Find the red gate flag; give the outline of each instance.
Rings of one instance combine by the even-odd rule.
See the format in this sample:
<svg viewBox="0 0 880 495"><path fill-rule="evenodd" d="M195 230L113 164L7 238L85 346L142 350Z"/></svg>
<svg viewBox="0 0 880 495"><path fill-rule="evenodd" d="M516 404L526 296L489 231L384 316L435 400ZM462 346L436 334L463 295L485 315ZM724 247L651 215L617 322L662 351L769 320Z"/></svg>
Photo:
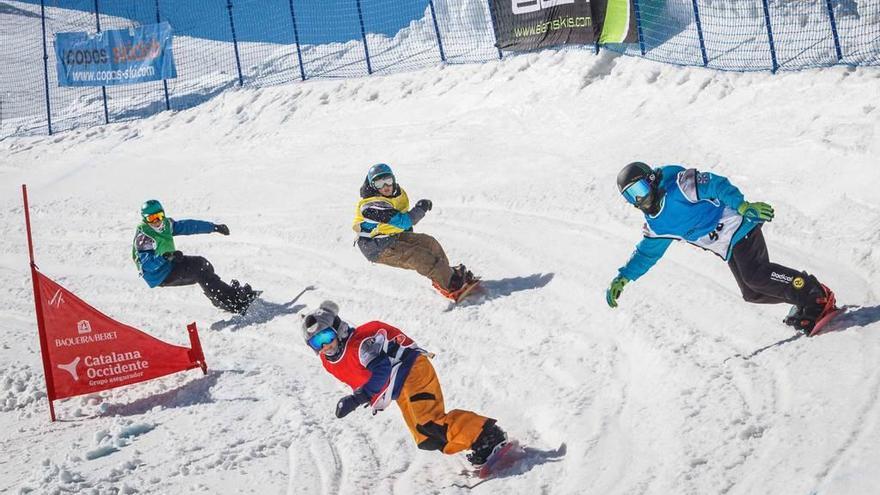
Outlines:
<svg viewBox="0 0 880 495"><path fill-rule="evenodd" d="M61 286L38 271L33 270L38 283L43 325L41 331L46 337L47 347L44 351L48 356L52 377L52 389L48 391L50 400L66 398L144 381L181 371L206 366L194 324L189 329L193 349L168 344L134 328L116 321L98 311Z"/></svg>
<svg viewBox="0 0 880 495"><path fill-rule="evenodd" d="M26 187L22 185L32 277L38 326L51 418L55 420L53 400L91 393L140 382L197 367L208 373L195 322L187 326L191 348L168 344L132 327L116 321L97 310L51 279L39 272L34 261Z"/></svg>

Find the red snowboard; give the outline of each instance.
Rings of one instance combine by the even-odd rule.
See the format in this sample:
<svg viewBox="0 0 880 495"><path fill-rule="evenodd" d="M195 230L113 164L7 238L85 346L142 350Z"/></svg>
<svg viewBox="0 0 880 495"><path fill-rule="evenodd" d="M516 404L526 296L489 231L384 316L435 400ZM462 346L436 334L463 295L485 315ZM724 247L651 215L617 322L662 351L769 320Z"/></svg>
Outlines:
<svg viewBox="0 0 880 495"><path fill-rule="evenodd" d="M480 279L476 278L473 282L464 286L455 296L453 300L456 303L460 302L463 300L476 289L480 287Z"/></svg>
<svg viewBox="0 0 880 495"><path fill-rule="evenodd" d="M514 466L519 461L524 458L526 453L524 449L517 440L511 440L496 452L491 455L485 464L477 472L478 477L482 479L487 479Z"/></svg>
<svg viewBox="0 0 880 495"><path fill-rule="evenodd" d="M838 316L846 312L846 307L842 308L836 308L828 313L819 320L815 325L809 334L809 337L813 337L821 334L830 330L832 328L827 325Z"/></svg>
<svg viewBox="0 0 880 495"><path fill-rule="evenodd" d="M464 299L476 289L480 286L480 279L476 277L473 281L465 285L456 291L448 292L435 283L432 284L435 289L442 295L456 304Z"/></svg>

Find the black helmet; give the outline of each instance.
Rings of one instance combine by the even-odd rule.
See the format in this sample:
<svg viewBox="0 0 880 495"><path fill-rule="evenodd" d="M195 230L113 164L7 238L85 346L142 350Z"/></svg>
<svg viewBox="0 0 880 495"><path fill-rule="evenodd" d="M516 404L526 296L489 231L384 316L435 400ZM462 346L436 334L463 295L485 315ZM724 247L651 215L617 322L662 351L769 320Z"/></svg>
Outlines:
<svg viewBox="0 0 880 495"><path fill-rule="evenodd" d="M643 162L632 162L624 167L618 174L617 183L619 191L628 202L644 212L654 214L659 208L660 200L663 195L662 190L658 190L661 175L659 171L653 169Z"/></svg>

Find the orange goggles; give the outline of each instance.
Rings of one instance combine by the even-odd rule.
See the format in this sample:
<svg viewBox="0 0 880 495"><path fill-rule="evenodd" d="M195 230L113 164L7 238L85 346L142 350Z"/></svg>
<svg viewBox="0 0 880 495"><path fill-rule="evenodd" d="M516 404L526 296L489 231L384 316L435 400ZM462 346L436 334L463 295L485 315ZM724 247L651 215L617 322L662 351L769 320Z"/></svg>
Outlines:
<svg viewBox="0 0 880 495"><path fill-rule="evenodd" d="M164 220L165 216L164 212L162 211L161 211L156 213L148 215L145 218L148 223L152 223L158 221Z"/></svg>

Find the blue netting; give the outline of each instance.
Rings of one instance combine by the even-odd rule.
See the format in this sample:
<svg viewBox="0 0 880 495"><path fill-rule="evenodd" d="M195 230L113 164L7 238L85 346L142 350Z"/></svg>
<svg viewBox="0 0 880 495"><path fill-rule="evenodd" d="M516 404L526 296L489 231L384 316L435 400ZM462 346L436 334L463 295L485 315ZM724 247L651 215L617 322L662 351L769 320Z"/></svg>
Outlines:
<svg viewBox="0 0 880 495"><path fill-rule="evenodd" d="M488 0L362 0L0 0L0 46L5 46L0 63L0 137L37 133L52 131L145 117L163 110L190 107L236 85L264 86L317 78L347 78L417 69L443 63L472 63L496 59L502 54L497 50ZM606 46L612 50L674 64L700 66L724 70L790 70L833 65L880 65L880 0L633 0L637 9L639 43ZM179 76L173 80L100 88L58 87L53 39L58 32L86 32L133 27L160 22L169 22L174 30L173 50ZM44 38L47 57L44 68Z"/></svg>

